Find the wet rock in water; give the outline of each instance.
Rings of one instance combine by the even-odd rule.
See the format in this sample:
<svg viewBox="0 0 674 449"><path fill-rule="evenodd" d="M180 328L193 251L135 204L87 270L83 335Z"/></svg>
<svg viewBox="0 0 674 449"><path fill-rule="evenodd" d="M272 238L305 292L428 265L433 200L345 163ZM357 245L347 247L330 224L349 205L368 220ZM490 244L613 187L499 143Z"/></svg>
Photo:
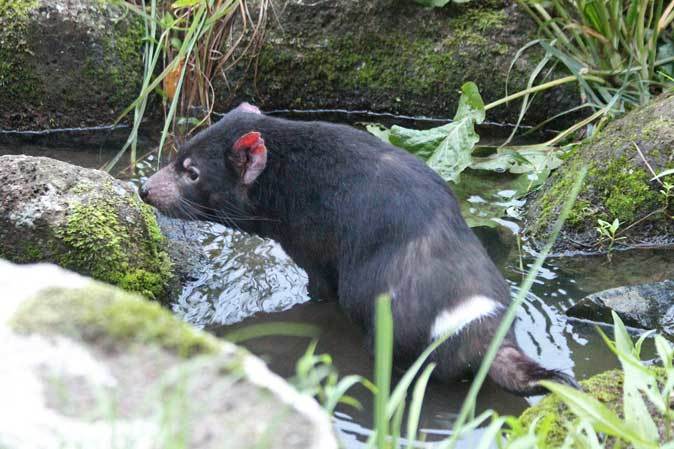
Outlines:
<svg viewBox="0 0 674 449"><path fill-rule="evenodd" d="M197 223L179 219L171 218L161 214L156 214L157 223L168 242L166 249L173 263L174 271L183 285L188 282L194 281L200 277L207 268L208 259L199 243L201 237Z"/></svg>
<svg viewBox="0 0 674 449"><path fill-rule="evenodd" d="M548 180L529 204L526 219L525 232L534 246L539 248L543 245L580 170L586 164L588 168L588 175L554 248L556 253L599 252L605 247L599 240L597 229L599 219L610 222L617 218L621 224L618 233L617 247L674 245L674 190L667 199L659 182L650 180L654 177L644 158L656 174L674 166L674 92L661 94L649 104L609 124L595 136L574 149L570 157ZM670 176L662 179L672 184L674 178Z"/></svg>
<svg viewBox="0 0 674 449"><path fill-rule="evenodd" d="M656 283L620 287L606 290L592 294L582 299L566 311L568 316L604 323L613 324L611 311L615 311L627 326L645 329L657 329L670 338L674 338L674 281L670 280Z"/></svg>
<svg viewBox="0 0 674 449"><path fill-rule="evenodd" d="M147 296L154 299L166 299L175 280L171 261L165 249L165 240L157 224L153 209L141 202L131 186L101 171L83 168L48 158L17 155L13 156L0 156L0 257L19 263L52 262L69 269Z"/></svg>
<svg viewBox="0 0 674 449"><path fill-rule="evenodd" d="M113 447L115 442L123 441L125 447L150 448L181 440L182 446L196 449L268 447L282 449L337 448L329 418L311 398L300 394L280 378L269 371L262 361L240 348L202 332L175 318L157 303L50 265L19 266L0 260L0 289L3 293L0 309L0 394L6 406L0 407L0 446L7 449L78 447Z"/></svg>

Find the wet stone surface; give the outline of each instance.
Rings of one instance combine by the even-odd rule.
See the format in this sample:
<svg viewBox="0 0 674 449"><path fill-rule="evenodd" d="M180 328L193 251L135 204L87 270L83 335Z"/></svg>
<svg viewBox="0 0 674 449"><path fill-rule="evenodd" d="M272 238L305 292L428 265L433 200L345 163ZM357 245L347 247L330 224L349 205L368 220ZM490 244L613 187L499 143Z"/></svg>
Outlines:
<svg viewBox="0 0 674 449"><path fill-rule="evenodd" d="M655 283L613 288L589 295L567 310L567 316L605 323L613 323L611 311L616 312L626 325L643 329L658 329L671 338L674 338L674 280Z"/></svg>

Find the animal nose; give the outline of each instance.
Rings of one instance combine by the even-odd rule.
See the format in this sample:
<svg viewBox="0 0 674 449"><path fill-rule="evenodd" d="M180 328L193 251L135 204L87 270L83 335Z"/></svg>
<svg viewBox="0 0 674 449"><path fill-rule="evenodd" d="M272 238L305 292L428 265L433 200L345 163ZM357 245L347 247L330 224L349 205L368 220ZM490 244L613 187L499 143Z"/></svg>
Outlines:
<svg viewBox="0 0 674 449"><path fill-rule="evenodd" d="M145 202L149 193L149 188L147 183L145 183L140 187L139 192L140 199L141 198Z"/></svg>

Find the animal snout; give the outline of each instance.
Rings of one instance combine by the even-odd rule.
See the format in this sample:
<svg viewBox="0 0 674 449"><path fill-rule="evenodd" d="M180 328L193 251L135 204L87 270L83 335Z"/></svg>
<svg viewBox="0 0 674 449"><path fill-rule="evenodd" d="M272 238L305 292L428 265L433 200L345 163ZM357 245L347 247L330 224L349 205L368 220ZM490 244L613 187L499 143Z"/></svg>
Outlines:
<svg viewBox="0 0 674 449"><path fill-rule="evenodd" d="M142 200L146 202L150 191L150 188L147 181L146 182L142 184L139 190L139 195Z"/></svg>

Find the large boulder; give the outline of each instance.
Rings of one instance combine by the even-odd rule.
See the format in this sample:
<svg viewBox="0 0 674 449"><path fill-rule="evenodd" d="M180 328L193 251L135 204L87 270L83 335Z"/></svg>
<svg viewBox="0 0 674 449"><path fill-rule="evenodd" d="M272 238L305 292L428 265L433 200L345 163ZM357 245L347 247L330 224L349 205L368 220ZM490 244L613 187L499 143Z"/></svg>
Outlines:
<svg viewBox="0 0 674 449"><path fill-rule="evenodd" d="M627 326L645 329L657 329L670 338L674 338L674 281L669 281L614 288L591 294L576 303L566 311L569 316L582 319L609 324L613 324L612 312L616 312Z"/></svg>
<svg viewBox="0 0 674 449"><path fill-rule="evenodd" d="M112 123L121 111L135 99L139 92L143 76L142 43L144 28L141 18L112 0L6 0L0 8L0 128L15 129L32 129L77 127Z"/></svg>
<svg viewBox="0 0 674 449"><path fill-rule="evenodd" d="M19 156L0 156L0 257L19 263L38 262L51 262L72 270L144 295L150 298L166 299L175 279L171 261L165 249L165 240L157 224L152 208L141 202L131 186L101 171L83 168L48 158Z"/></svg>
<svg viewBox="0 0 674 449"><path fill-rule="evenodd" d="M607 242L601 241L597 229L599 219L609 222L618 219L621 224L616 234L617 240L616 246L665 245L674 244L674 190L665 195L663 186L652 178L666 169L674 167L674 91L660 95L651 103L611 123L590 139L575 148L569 158L550 178L530 203L526 218L525 232L534 246L539 247L544 243L582 166L588 166L588 175L559 238L555 245L556 252L598 252L606 247ZM673 175L662 179L674 184Z"/></svg>
<svg viewBox="0 0 674 449"><path fill-rule="evenodd" d="M337 447L329 418L311 398L301 394L267 369L263 362L243 350L193 328L178 320L156 303L49 265L17 266L0 260L0 353L2 357L0 393L6 403L17 405L0 409L0 446L7 449L80 447L111 448L122 444L126 447L143 448L162 447L176 443L193 449L266 447L284 449L331 449Z"/></svg>

